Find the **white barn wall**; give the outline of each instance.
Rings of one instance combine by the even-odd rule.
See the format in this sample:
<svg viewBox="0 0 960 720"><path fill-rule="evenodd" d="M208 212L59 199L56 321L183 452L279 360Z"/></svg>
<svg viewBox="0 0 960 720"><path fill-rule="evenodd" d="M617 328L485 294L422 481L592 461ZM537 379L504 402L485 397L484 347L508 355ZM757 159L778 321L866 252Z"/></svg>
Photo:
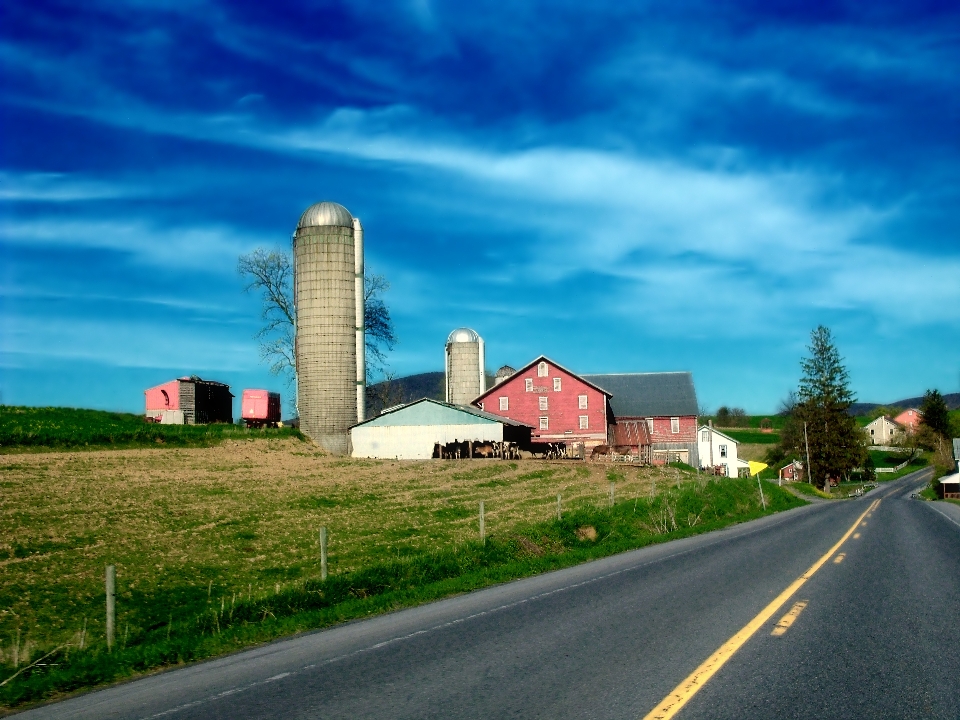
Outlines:
<svg viewBox="0 0 960 720"><path fill-rule="evenodd" d="M390 426L363 425L352 428L351 434L354 458L402 459L432 459L435 443L447 444L456 441L494 441L501 442L503 438L503 425L498 423L479 424Z"/></svg>

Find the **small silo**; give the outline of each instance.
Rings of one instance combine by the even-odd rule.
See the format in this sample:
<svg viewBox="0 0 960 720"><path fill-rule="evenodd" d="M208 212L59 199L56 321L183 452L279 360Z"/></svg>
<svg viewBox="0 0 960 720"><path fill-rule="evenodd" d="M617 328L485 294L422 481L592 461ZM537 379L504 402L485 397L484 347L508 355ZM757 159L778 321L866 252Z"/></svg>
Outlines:
<svg viewBox="0 0 960 720"><path fill-rule="evenodd" d="M485 391L484 356L484 344L482 338L470 328L460 328L453 331L448 337L445 349L446 402L459 405L467 405Z"/></svg>
<svg viewBox="0 0 960 720"><path fill-rule="evenodd" d="M515 369L508 365L504 365L496 371L494 384L497 385L501 383L516 373Z"/></svg>
<svg viewBox="0 0 960 720"><path fill-rule="evenodd" d="M293 237L294 273L294 299L297 315L295 354L296 358L298 405L301 430L326 450L335 454L349 454L349 427L364 419L365 367L364 349L363 232L360 222L343 206L332 202L319 202L303 212Z"/></svg>

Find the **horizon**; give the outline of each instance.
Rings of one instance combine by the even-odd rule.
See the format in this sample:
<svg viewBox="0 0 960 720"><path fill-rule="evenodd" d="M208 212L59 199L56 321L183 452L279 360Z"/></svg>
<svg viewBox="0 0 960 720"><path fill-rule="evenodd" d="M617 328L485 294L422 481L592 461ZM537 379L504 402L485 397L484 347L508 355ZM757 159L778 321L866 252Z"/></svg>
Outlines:
<svg viewBox="0 0 960 720"><path fill-rule="evenodd" d="M264 6L213 1L198 9L94 1L78 8L43 2L6 6L0 32L0 116L6 140L0 150L0 398L6 405L57 406L143 412L143 389L191 373L242 388L279 390L288 408L291 388L259 359L260 304L236 274L237 257L258 247L286 249L302 210L321 199L339 202L364 223L367 273L383 274L392 285L385 295L400 340L387 369L404 377L443 363L444 340L454 328L469 326L482 335L491 369L543 354L580 374L691 371L702 407L742 407L751 415L770 414L797 383L812 329L830 327L859 403L960 391L960 142L960 76L946 69L960 66L960 8L943 3L861 6L739 3L722 10L709 3L633 8L614 3L519 6L430 2Z"/></svg>

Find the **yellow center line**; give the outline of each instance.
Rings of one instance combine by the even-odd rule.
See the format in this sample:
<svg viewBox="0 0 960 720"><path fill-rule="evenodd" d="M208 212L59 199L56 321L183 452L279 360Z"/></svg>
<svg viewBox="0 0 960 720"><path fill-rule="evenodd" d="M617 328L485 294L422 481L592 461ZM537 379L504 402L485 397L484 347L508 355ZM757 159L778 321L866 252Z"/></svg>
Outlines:
<svg viewBox="0 0 960 720"><path fill-rule="evenodd" d="M835 564L839 564L843 561L845 557L845 553L840 553L835 557L834 562Z"/></svg>
<svg viewBox="0 0 960 720"><path fill-rule="evenodd" d="M809 601L803 600L797 602L786 615L784 615L776 625L771 633L772 636L782 636L792 625L799 615L807 605Z"/></svg>
<svg viewBox="0 0 960 720"><path fill-rule="evenodd" d="M856 533L853 535L853 539L859 539L860 537L860 533Z"/></svg>
<svg viewBox="0 0 960 720"><path fill-rule="evenodd" d="M675 715L720 669L798 590L809 579L832 557L847 540L866 514L876 508L881 501L877 498L869 507L834 545L802 575L794 581L745 626L725 643L685 679L652 710L645 716L643 720L667 720Z"/></svg>

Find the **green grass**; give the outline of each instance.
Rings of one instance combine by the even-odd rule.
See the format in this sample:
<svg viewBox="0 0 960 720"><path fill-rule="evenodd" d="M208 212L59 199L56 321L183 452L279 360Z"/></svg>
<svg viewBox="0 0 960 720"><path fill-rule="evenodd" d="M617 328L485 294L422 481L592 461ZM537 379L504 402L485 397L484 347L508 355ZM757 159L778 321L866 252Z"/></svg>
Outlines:
<svg viewBox="0 0 960 720"><path fill-rule="evenodd" d="M373 562L348 572L334 573L323 583L315 574L300 577L302 568L277 568L273 577L296 580L281 587L243 588L227 597L209 592L205 573L168 588L165 593L145 593L118 580L118 607L137 611L120 616L117 647L110 654L92 628L83 651L76 647L79 632L69 641L74 645L57 649L43 662L51 664L29 668L0 689L0 703L9 707L129 677L149 670L210 657L285 635L408 606L644 546L700 533L802 505L803 501L768 482L764 490L767 508L762 510L756 479L713 479L686 472L676 472L657 483L660 491L632 497L609 509L582 504L564 514L563 519L521 524L490 536L484 545L474 540L434 550L406 550L389 559ZM14 672L4 655L3 678ZM398 534L415 535L418 528L411 526Z"/></svg>
<svg viewBox="0 0 960 720"><path fill-rule="evenodd" d="M721 432L739 442L745 444L757 444L774 445L780 442L780 434L776 431L768 433L763 432L759 430L735 429L722 429Z"/></svg>
<svg viewBox="0 0 960 720"><path fill-rule="evenodd" d="M289 428L249 430L243 426L224 424L196 425L164 425L146 422L140 415L71 408L0 406L0 453L32 451L170 446L177 447L199 447L215 445L225 440L255 436L268 437L302 437L297 429Z"/></svg>

